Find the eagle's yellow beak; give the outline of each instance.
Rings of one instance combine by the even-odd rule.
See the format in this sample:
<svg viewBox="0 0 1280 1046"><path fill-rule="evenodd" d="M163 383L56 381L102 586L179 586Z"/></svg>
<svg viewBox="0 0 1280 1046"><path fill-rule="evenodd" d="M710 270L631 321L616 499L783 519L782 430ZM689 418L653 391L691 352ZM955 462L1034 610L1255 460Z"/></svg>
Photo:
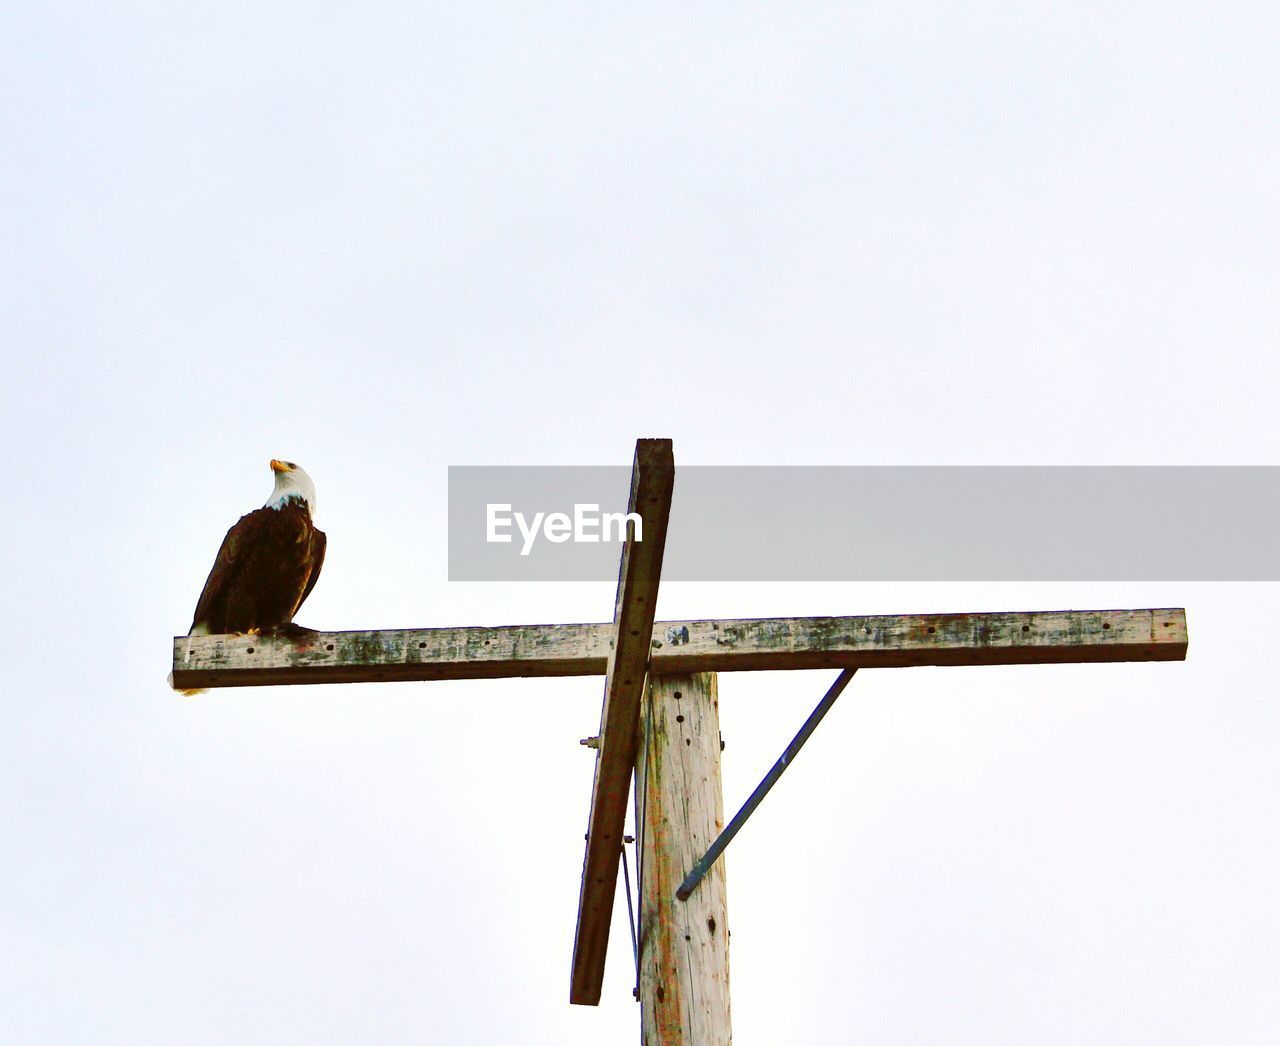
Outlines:
<svg viewBox="0 0 1280 1046"><path fill-rule="evenodd" d="M272 459L270 462L270 467L273 472L287 472L292 470L290 466L285 462L278 459Z"/></svg>

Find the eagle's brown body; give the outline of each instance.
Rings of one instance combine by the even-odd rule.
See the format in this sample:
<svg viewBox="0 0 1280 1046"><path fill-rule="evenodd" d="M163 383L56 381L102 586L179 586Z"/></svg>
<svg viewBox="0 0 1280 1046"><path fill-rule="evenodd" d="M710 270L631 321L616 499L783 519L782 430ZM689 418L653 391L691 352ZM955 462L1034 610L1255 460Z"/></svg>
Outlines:
<svg viewBox="0 0 1280 1046"><path fill-rule="evenodd" d="M306 501L292 497L279 507L264 507L244 515L226 534L196 607L190 634L202 632L213 634L259 632L267 634L302 630L291 623L294 615L316 583L325 556L326 535L314 527Z"/></svg>

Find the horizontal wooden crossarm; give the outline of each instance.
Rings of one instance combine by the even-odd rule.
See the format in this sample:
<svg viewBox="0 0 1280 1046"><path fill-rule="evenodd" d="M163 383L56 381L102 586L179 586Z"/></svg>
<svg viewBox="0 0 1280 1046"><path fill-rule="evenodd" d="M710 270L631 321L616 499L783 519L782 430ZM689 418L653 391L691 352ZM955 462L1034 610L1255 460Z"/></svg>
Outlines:
<svg viewBox="0 0 1280 1046"><path fill-rule="evenodd" d="M1183 660L1189 639L1184 609L1139 609L702 620L656 622L651 637L651 668L658 673L830 668ZM184 689L272 685L549 676L603 675L607 669L612 623L418 629L317 633L302 639L218 636L176 637L173 642L173 686Z"/></svg>

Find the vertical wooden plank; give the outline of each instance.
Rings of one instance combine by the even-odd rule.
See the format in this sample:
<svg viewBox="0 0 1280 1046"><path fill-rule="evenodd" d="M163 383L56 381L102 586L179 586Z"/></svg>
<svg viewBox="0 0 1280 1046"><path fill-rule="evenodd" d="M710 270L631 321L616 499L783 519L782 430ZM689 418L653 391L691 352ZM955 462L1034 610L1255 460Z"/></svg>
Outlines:
<svg viewBox="0 0 1280 1046"><path fill-rule="evenodd" d="M632 773L636 755L637 733L646 675L674 478L674 463L671 440L643 439L637 442L628 512L639 512L643 525L639 541L630 527L621 555L611 647L608 659L572 962L570 1000L575 1005L597 1005L600 999Z"/></svg>
<svg viewBox="0 0 1280 1046"><path fill-rule="evenodd" d="M731 1041L725 860L719 860L687 901L676 900L676 890L688 869L701 857L723 828L717 680L713 673L650 677L642 718L636 773L636 797L640 851L640 964L639 993L642 1006L642 1040L645 1046L727 1046Z"/></svg>

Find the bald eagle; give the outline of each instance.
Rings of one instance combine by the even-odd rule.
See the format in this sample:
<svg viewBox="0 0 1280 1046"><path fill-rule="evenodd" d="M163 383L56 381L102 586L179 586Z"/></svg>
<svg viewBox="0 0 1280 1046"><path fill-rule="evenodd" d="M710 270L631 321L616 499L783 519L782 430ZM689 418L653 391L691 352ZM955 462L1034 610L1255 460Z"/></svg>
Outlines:
<svg viewBox="0 0 1280 1046"><path fill-rule="evenodd" d="M243 633L297 635L313 631L293 623L293 617L316 584L325 556L326 536L311 522L316 503L315 485L307 473L295 463L274 459L269 463L275 479L273 493L264 506L241 517L227 532L198 601L189 635Z"/></svg>

